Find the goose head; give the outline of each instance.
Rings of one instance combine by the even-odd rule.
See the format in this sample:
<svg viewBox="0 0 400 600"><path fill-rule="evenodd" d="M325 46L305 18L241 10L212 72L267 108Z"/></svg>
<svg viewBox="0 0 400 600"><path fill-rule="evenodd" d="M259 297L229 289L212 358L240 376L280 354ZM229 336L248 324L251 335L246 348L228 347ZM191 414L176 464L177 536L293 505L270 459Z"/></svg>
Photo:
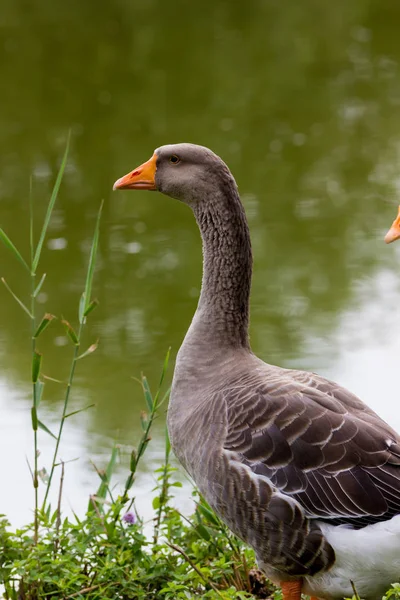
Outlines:
<svg viewBox="0 0 400 600"><path fill-rule="evenodd" d="M134 189L132 190L157 190L167 195L184 202L193 208L199 203L204 203L211 200L216 195L209 192L220 188L228 182L232 184L234 180L225 164L219 157L206 147L187 143L181 143L162 146L155 150L153 155L149 160L116 181L113 187L114 190Z"/></svg>
<svg viewBox="0 0 400 600"><path fill-rule="evenodd" d="M398 214L396 218L393 222L391 227L387 233L385 237L385 241L387 244L392 242L400 238L400 207L399 205Z"/></svg>

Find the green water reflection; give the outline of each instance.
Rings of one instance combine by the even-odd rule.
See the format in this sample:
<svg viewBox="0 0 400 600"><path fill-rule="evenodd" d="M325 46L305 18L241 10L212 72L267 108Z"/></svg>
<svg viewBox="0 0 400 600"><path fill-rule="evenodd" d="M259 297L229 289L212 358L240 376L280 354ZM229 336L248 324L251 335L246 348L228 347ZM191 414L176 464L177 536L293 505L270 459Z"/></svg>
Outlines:
<svg viewBox="0 0 400 600"><path fill-rule="evenodd" d="M87 344L100 339L99 350L79 367L73 403L96 402L96 409L69 425L87 455L101 459L115 437L128 446L137 440L142 394L132 378L144 371L155 382L168 346L174 357L196 306L201 272L200 239L189 209L156 193L111 193L114 180L148 158L156 146L175 141L191 141L211 147L228 162L237 179L250 222L255 258L251 332L254 350L270 362L328 372L341 381L338 333L344 314L356 314L371 299L371 283L384 272L396 276L396 250L382 244L382 234L395 216L399 185L400 83L399 4L380 0L341 0L335 3L251 0L246 3L204 0L200 3L122 0L113 3L3 0L0 30L2 92L0 96L0 224L27 255L28 248L28 192L31 173L39 225L57 170L69 127L72 131L72 148L66 175L52 222L41 269L49 274L42 296L45 309L74 322L99 200L105 199L95 294L101 301L87 332ZM18 307L0 290L1 425L5 447L14 455L22 450L12 446L15 413L29 416L27 398L30 367L28 323ZM65 379L71 349L64 346L62 325L54 325L41 340L46 375ZM1 273L17 293L27 299L29 281L5 250L0 250ZM48 383L43 403L50 422L61 408L61 394L56 384ZM159 420L152 457L158 461L164 427ZM76 456L74 441L64 447L64 458ZM388 309L375 301L378 316ZM367 321L360 326L372 340ZM394 285L391 298L399 299L399 289Z"/></svg>

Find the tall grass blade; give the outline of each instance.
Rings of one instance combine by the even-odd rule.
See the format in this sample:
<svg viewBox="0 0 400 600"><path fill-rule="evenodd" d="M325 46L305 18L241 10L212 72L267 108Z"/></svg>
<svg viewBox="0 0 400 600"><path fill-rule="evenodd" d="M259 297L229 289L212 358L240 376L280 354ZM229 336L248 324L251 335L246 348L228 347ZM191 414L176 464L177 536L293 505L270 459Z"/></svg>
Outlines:
<svg viewBox="0 0 400 600"><path fill-rule="evenodd" d="M39 420L37 422L38 427L47 433L52 437L55 439L57 439L56 435L53 434L50 430L44 423Z"/></svg>
<svg viewBox="0 0 400 600"><path fill-rule="evenodd" d="M38 379L35 383L34 396L35 407L38 408L41 400L44 387L44 383Z"/></svg>
<svg viewBox="0 0 400 600"><path fill-rule="evenodd" d="M75 346L79 344L79 339L75 331L69 322L65 320L61 321L64 326L66 332L68 336Z"/></svg>
<svg viewBox="0 0 400 600"><path fill-rule="evenodd" d="M130 463L130 471L133 472L135 471L137 460L137 454L134 448L131 452Z"/></svg>
<svg viewBox="0 0 400 600"><path fill-rule="evenodd" d="M44 241L47 231L54 205L58 195L59 190L62 180L66 164L69 151L70 139L70 132L68 136L66 147L53 189L48 206L39 240L37 245L32 264L32 273L35 273L39 262Z"/></svg>
<svg viewBox="0 0 400 600"><path fill-rule="evenodd" d="M46 277L46 273L44 273L41 278L33 293L33 297L36 298L38 295L41 289Z"/></svg>
<svg viewBox="0 0 400 600"><path fill-rule="evenodd" d="M142 430L146 433L149 425L149 419L147 414L145 411L141 411L140 419L141 423Z"/></svg>
<svg viewBox="0 0 400 600"><path fill-rule="evenodd" d="M108 464L105 471L101 472L96 468L97 473L101 479L101 483L96 494L95 495L96 499L106 499L107 494L112 475L114 471L118 456L119 456L119 446L116 444L114 444ZM93 512L94 508L93 503L89 500L88 512Z"/></svg>
<svg viewBox="0 0 400 600"><path fill-rule="evenodd" d="M42 355L36 351L33 352L32 361L32 382L35 383L37 382L40 370L41 363L42 359Z"/></svg>
<svg viewBox="0 0 400 600"><path fill-rule="evenodd" d="M66 419L72 416L85 411L97 405L94 403L92 403L83 408L79 409L78 409L67 414L66 414L64 418Z"/></svg>
<svg viewBox="0 0 400 600"><path fill-rule="evenodd" d="M84 317L85 317L97 307L99 303L96 299L91 302L90 303L84 312Z"/></svg>
<svg viewBox="0 0 400 600"><path fill-rule="evenodd" d="M51 322L52 320L56 318L55 316L49 313L46 313L42 319L40 323L35 332L33 337L36 338L46 329Z"/></svg>
<svg viewBox="0 0 400 600"><path fill-rule="evenodd" d="M211 523L217 527L221 527L221 523L219 520L211 510L203 504L198 502L197 506L197 510Z"/></svg>
<svg viewBox="0 0 400 600"><path fill-rule="evenodd" d="M34 479L34 477L32 469L27 456L25 458L28 468L29 471L32 478L33 481Z"/></svg>
<svg viewBox="0 0 400 600"><path fill-rule="evenodd" d="M199 533L200 537L206 541L210 541L211 537L211 534L207 527L205 527L202 523L198 523L195 527L196 531Z"/></svg>
<svg viewBox="0 0 400 600"><path fill-rule="evenodd" d="M79 322L82 325L84 323L85 317L85 304L86 306L85 292L83 292L80 299L79 306L78 314Z"/></svg>
<svg viewBox="0 0 400 600"><path fill-rule="evenodd" d="M92 344L88 349L78 356L77 355L76 360L79 360L89 355L94 352L97 348L98 346L98 342Z"/></svg>
<svg viewBox="0 0 400 600"><path fill-rule="evenodd" d="M154 400L154 404L158 409L159 403L159 397L164 379L168 368L170 353L171 348L169 348L167 352L166 356L164 360L163 367L161 375L159 384ZM164 395L162 402L160 404L162 403L165 397Z"/></svg>
<svg viewBox="0 0 400 600"><path fill-rule="evenodd" d="M82 323L85 317L85 313L88 314L91 303L91 296L92 286L94 274L95 264L98 246L100 223L103 205L103 201L102 201L98 212L92 244L91 249L87 273L85 285L84 296L84 301L81 301L84 303L83 310L81 310L81 306L79 307L80 317L80 322Z"/></svg>
<svg viewBox="0 0 400 600"><path fill-rule="evenodd" d="M30 240L30 263L32 266L34 254L34 228L33 205L33 178L31 174L29 181L29 218Z"/></svg>
<svg viewBox="0 0 400 600"><path fill-rule="evenodd" d="M33 316L29 310L25 305L16 295L11 289L3 277L2 276L1 280L4 285L9 292L20 306L26 313L33 320Z"/></svg>
<svg viewBox="0 0 400 600"><path fill-rule="evenodd" d="M48 376L42 373L42 375L43 379L54 382L55 383L63 384L66 383L62 380L57 379L50 376Z"/></svg>
<svg viewBox="0 0 400 600"><path fill-rule="evenodd" d="M353 591L355 600L360 600L360 597L358 593L355 585L353 581L351 579L350 581Z"/></svg>
<svg viewBox="0 0 400 600"><path fill-rule="evenodd" d="M31 409L31 415L32 425L32 429L35 431L37 431L38 425L38 421L36 408L34 405Z"/></svg>
<svg viewBox="0 0 400 600"><path fill-rule="evenodd" d="M30 269L28 265L20 253L7 235L4 231L4 230L0 228L0 239L4 244L7 248L8 247L21 264L30 272Z"/></svg>
<svg viewBox="0 0 400 600"><path fill-rule="evenodd" d="M143 391L146 402L149 412L153 412L153 400L150 388L146 377L142 375L142 383Z"/></svg>
<svg viewBox="0 0 400 600"><path fill-rule="evenodd" d="M168 429L166 426L165 431L165 447L166 463L168 459L171 451L171 444Z"/></svg>
<svg viewBox="0 0 400 600"><path fill-rule="evenodd" d="M109 462L106 469L106 475L108 483L110 483L113 473L115 469L116 462L119 455L120 450L120 446L118 444L114 444Z"/></svg>
<svg viewBox="0 0 400 600"><path fill-rule="evenodd" d="M167 371L169 362L171 347L169 347L166 355L164 360L163 367L159 384L159 388L161 388Z"/></svg>
<svg viewBox="0 0 400 600"><path fill-rule="evenodd" d="M172 385L171 387L170 385L162 397L162 399L161 400L157 402L157 408L159 409L162 405L168 398L170 394Z"/></svg>

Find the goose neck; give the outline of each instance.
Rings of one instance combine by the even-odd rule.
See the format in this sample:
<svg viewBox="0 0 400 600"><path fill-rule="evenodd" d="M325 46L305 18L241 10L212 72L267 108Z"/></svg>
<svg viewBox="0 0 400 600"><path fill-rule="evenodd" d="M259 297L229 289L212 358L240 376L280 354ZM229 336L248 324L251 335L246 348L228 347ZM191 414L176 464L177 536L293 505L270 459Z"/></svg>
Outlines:
<svg viewBox="0 0 400 600"><path fill-rule="evenodd" d="M248 331L249 317L249 302L252 268L252 257L250 237L246 217L236 187L232 186L228 193L221 191L201 204L194 212L201 233L203 250L203 272L201 293L194 321L207 339L223 345L238 347L249 347Z"/></svg>

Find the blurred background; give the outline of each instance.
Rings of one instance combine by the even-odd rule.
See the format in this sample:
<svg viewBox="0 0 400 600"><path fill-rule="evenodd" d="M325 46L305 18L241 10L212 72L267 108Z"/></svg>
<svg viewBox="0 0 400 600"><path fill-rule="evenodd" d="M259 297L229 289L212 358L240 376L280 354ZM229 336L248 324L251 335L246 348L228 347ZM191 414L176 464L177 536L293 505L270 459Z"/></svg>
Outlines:
<svg viewBox="0 0 400 600"><path fill-rule="evenodd" d="M251 227L255 261L251 311L251 338L254 351L269 363L317 371L347 386L400 430L398 375L400 353L400 244L386 247L382 239L396 214L400 196L400 4L386 0L302 0L201 1L116 0L112 2L41 0L32 3L21 0L2 0L0 19L0 225L28 257L29 179L32 174L36 227L38 233L70 130L72 135L68 165L47 238L40 271L48 276L39 298L44 310L75 322L96 215L101 199L105 199L94 291L101 304L91 316L84 340L87 346L99 338L99 350L79 364L71 401L74 409L93 402L97 406L68 420L60 452L62 460L79 459L67 465L65 487L66 505L79 512L99 483L91 461L104 468L114 440L121 444L122 456L115 483L126 479L130 451L140 437L140 410L145 407L140 386L133 378L144 372L155 388L166 352L171 345L170 382L175 356L196 307L201 275L201 246L196 224L188 208L156 192L112 192L113 181L149 158L155 148L165 143L188 141L209 146L226 160L237 180ZM17 525L26 521L34 504L27 459L32 460L29 321L4 288L0 288L0 480L3 486L0 508ZM60 322L54 322L40 339L44 374L66 380L72 351ZM153 471L163 458L165 413L159 418L134 492L141 515L149 516ZM29 277L4 247L0 247L0 273L26 302L29 297ZM41 407L41 420L54 428L62 409L62 388L48 381ZM41 431L39 465L49 467L52 439ZM185 482L178 503L188 507L190 486Z"/></svg>

